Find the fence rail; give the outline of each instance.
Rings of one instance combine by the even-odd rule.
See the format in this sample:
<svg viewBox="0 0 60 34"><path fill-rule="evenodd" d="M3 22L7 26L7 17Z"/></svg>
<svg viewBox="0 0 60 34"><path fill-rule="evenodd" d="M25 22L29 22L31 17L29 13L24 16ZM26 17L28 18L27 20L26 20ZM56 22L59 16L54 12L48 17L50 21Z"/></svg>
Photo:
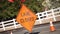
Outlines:
<svg viewBox="0 0 60 34"><path fill-rule="evenodd" d="M60 17L59 19L60 15L60 6L59 8L53 9L39 13L35 14L38 16L36 22L35 20L35 25L46 23L49 23L50 19L52 19L52 21L60 21ZM19 28L23 27L15 21L17 20L15 19L10 20L1 22L0 23L0 32L13 29Z"/></svg>

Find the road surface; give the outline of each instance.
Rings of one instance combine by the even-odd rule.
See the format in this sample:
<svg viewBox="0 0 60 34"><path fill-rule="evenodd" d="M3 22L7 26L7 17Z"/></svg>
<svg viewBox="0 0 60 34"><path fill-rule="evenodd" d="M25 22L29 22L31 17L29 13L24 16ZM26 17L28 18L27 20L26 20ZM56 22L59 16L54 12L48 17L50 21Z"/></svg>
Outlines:
<svg viewBox="0 0 60 34"><path fill-rule="evenodd" d="M33 34L60 34L60 22L56 22L58 23L54 23L54 25L56 29L56 31L52 32L51 33L49 27L50 29L50 25L48 24L43 24L35 26L34 26L33 30ZM13 33L14 34L27 34L25 33L29 34L29 33L26 29L22 28L21 29L17 29L12 31ZM10 31L5 31L7 32L1 32L0 34L10 34ZM32 34L31 32L30 34Z"/></svg>

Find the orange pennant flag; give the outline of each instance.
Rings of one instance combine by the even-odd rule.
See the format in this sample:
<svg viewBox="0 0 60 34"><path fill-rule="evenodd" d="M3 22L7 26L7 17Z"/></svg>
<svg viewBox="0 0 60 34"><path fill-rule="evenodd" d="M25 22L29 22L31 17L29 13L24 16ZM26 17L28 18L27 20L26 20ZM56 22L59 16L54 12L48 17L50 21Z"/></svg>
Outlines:
<svg viewBox="0 0 60 34"><path fill-rule="evenodd" d="M22 7L19 12L16 19L19 24L20 24L29 31L32 32L32 29L34 25L35 21L37 17L34 13L23 4Z"/></svg>

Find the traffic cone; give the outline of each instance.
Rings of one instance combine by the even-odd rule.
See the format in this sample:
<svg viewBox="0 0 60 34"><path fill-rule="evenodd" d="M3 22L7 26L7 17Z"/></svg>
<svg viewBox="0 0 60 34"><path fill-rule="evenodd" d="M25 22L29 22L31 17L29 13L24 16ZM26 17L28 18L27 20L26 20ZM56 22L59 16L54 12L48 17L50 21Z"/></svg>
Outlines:
<svg viewBox="0 0 60 34"><path fill-rule="evenodd" d="M55 31L55 28L51 20L50 22L50 31Z"/></svg>

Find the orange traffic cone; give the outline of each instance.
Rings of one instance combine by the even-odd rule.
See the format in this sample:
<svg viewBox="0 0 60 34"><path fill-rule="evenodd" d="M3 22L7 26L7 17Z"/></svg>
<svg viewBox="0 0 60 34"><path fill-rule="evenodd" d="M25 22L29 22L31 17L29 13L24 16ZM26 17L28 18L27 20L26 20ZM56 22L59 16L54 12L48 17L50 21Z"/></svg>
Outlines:
<svg viewBox="0 0 60 34"><path fill-rule="evenodd" d="M50 31L55 31L55 28L51 20L50 22Z"/></svg>

